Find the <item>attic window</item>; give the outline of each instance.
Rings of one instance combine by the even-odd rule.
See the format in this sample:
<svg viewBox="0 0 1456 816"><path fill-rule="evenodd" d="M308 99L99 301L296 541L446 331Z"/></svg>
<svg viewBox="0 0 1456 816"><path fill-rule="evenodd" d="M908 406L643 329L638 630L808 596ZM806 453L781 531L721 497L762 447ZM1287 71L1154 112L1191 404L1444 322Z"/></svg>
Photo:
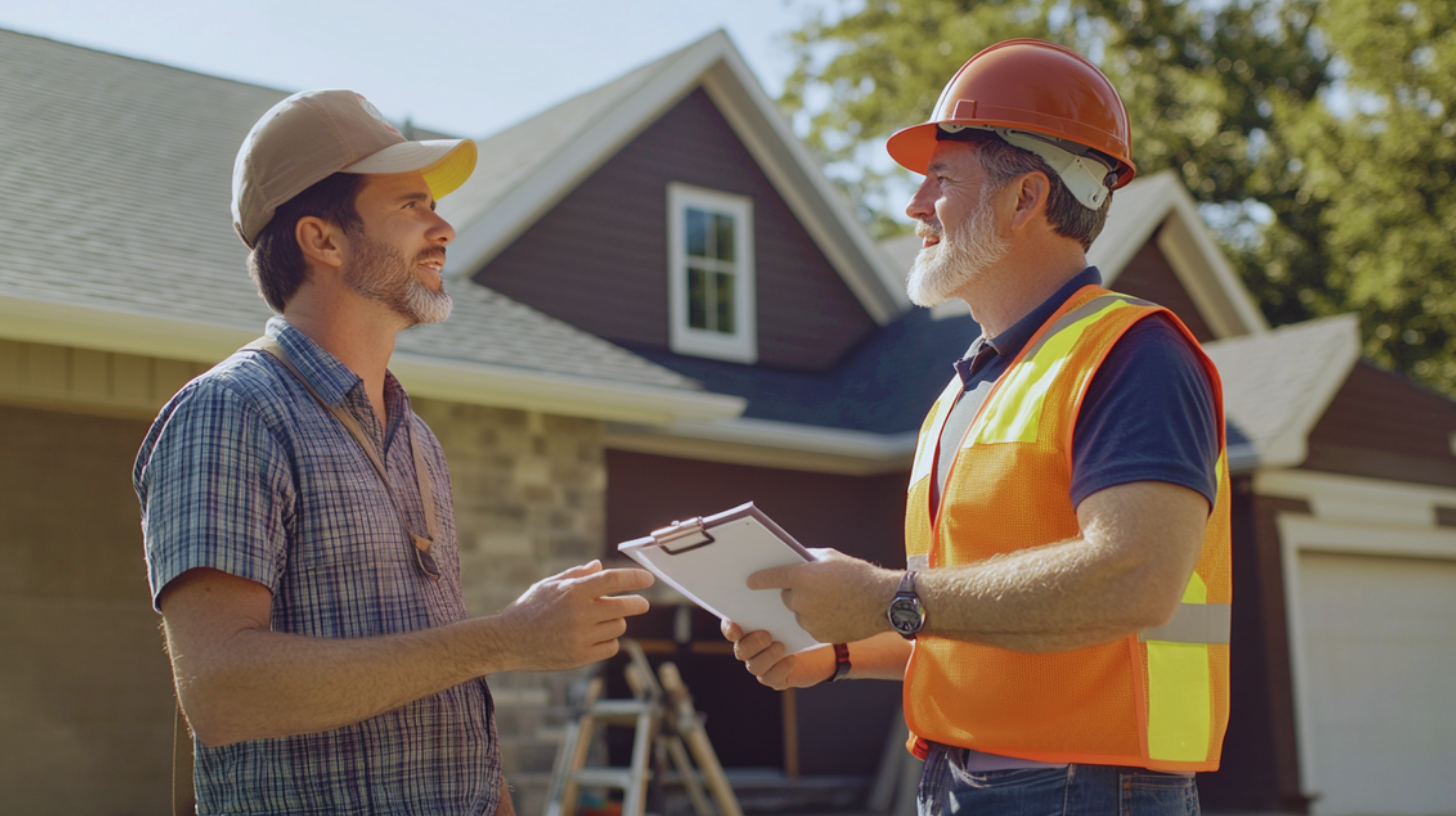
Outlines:
<svg viewBox="0 0 1456 816"><path fill-rule="evenodd" d="M670 347L675 353L749 363L757 360L756 333L752 199L674 182L668 185Z"/></svg>

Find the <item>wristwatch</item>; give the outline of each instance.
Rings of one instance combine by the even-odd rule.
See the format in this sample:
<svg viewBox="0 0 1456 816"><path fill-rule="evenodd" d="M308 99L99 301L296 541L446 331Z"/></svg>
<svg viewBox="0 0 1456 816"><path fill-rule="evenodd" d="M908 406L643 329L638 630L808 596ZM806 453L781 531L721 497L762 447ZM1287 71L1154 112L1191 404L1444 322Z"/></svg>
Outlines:
<svg viewBox="0 0 1456 816"><path fill-rule="evenodd" d="M915 589L915 579L917 572L913 570L907 570L887 611L888 620L893 629L907 640L912 640L923 627L926 619L926 613Z"/></svg>

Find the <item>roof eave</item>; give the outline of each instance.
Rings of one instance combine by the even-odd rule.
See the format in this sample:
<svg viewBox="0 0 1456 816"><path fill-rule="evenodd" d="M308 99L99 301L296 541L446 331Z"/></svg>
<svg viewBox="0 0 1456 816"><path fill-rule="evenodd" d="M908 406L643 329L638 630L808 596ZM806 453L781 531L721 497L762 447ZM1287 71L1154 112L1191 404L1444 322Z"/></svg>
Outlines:
<svg viewBox="0 0 1456 816"><path fill-rule="evenodd" d="M740 416L746 404L741 397L490 365L398 350L391 360L391 369L415 397L544 412L570 416L664 427L678 421L710 421ZM0 295L0 337L10 340L211 364L223 359L260 334L257 328L156 317L115 309L59 303Z"/></svg>

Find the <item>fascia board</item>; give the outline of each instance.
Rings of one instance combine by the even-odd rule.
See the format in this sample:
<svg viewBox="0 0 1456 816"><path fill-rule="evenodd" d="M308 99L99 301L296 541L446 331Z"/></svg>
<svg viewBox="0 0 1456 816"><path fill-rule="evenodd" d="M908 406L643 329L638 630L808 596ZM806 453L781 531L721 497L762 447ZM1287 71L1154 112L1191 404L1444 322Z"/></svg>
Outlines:
<svg viewBox="0 0 1456 816"><path fill-rule="evenodd" d="M679 422L665 428L647 429L625 425L608 426L606 442L608 448L745 465L853 475L870 475L910 469L916 442L917 433L885 434L810 426L746 418L714 422L690 421Z"/></svg>
<svg viewBox="0 0 1456 816"><path fill-rule="evenodd" d="M412 395L461 403L487 405L606 420L664 426L679 421L699 421L737 417L747 405L743 398L706 392L687 391L624 383L610 383L565 375L519 370L462 361L443 362L437 358L401 351L392 356L390 368Z"/></svg>
<svg viewBox="0 0 1456 816"><path fill-rule="evenodd" d="M599 121L583 129L564 149L542 162L538 169L468 225L457 226L457 237L447 258L446 275L457 278L467 277L485 265L611 157L696 86L697 80L730 46L721 30L707 37L672 60Z"/></svg>
<svg viewBox="0 0 1456 816"><path fill-rule="evenodd" d="M1254 479L1254 491L1259 495L1302 499L1309 503L1313 516L1324 521L1416 528L1438 527L1436 508L1456 506L1456 489L1444 486L1294 469L1261 470Z"/></svg>
<svg viewBox="0 0 1456 816"><path fill-rule="evenodd" d="M120 309L95 307L0 295L0 337L10 340L211 364L222 360L242 345L258 337L261 329L160 317Z"/></svg>
<svg viewBox="0 0 1456 816"><path fill-rule="evenodd" d="M740 416L747 402L739 397L592 379L436 358L400 350L391 359L391 368L414 396L647 425L667 425L680 420L701 421ZM261 329L183 321L115 310L0 296L0 339L212 364L220 361L261 334Z"/></svg>
<svg viewBox="0 0 1456 816"><path fill-rule="evenodd" d="M1268 332L1268 324L1204 224L1193 199L1184 186L1176 182L1169 187L1173 214L1158 237L1158 246L1168 258L1175 272L1209 322L1212 329L1220 338Z"/></svg>
<svg viewBox="0 0 1456 816"><path fill-rule="evenodd" d="M825 177L818 162L800 142L732 45L726 48L719 63L703 77L704 87L776 188L842 278L878 324L886 325L908 310L911 305L881 251L843 201L842 195Z"/></svg>

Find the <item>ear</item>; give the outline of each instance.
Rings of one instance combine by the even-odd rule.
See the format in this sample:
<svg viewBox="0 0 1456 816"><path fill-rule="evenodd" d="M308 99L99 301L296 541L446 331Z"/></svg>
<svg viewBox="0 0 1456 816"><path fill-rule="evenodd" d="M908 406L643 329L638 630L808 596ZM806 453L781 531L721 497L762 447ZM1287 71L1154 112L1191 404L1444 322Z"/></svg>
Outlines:
<svg viewBox="0 0 1456 816"><path fill-rule="evenodd" d="M1012 182L1017 196L1011 223L1011 231L1016 231L1033 222L1036 216L1043 215L1050 195L1051 183L1045 174L1039 171L1025 174Z"/></svg>
<svg viewBox="0 0 1456 816"><path fill-rule="evenodd" d="M311 268L317 266L335 269L343 268L344 260L344 232L337 225L316 216L306 216L299 219L295 227L295 238L301 250L306 266Z"/></svg>

